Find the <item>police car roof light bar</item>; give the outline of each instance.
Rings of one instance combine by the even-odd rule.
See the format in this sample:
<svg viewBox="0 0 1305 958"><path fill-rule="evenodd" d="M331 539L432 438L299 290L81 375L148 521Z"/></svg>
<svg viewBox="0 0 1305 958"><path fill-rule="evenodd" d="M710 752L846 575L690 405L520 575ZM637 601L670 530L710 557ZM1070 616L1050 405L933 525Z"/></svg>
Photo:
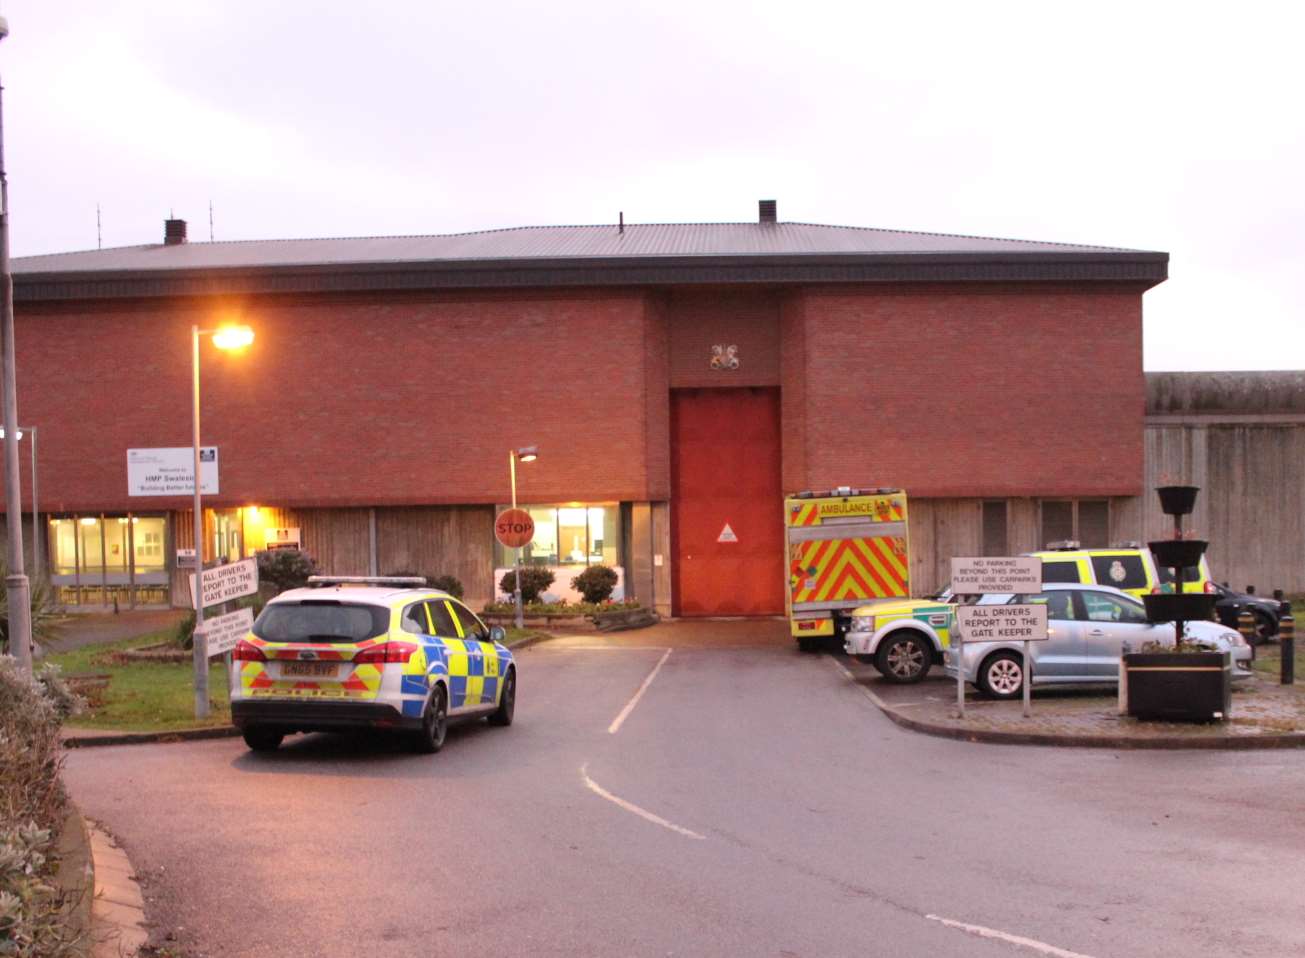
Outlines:
<svg viewBox="0 0 1305 958"><path fill-rule="evenodd" d="M426 577L392 576L328 576L314 575L307 578L307 585L312 586L355 584L396 586L409 587L424 587L427 583Z"/></svg>

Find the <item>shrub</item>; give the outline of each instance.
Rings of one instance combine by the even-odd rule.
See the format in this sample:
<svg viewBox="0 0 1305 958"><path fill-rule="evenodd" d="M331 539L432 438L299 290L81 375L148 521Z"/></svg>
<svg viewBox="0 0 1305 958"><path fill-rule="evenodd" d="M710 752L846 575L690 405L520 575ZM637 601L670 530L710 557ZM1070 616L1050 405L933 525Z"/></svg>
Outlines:
<svg viewBox="0 0 1305 958"><path fill-rule="evenodd" d="M402 570L386 573L387 576L396 577L422 577L429 587L443 591L457 598L463 598L463 586L459 579L451 575L437 575L433 576L413 571Z"/></svg>
<svg viewBox="0 0 1305 958"><path fill-rule="evenodd" d="M448 574L436 576L428 580L431 587L441 590L459 599L463 597L464 591L463 585L457 577Z"/></svg>
<svg viewBox="0 0 1305 958"><path fill-rule="evenodd" d="M554 573L549 569L538 566L521 566L520 571L520 585L523 603L538 602L540 596L554 581ZM500 590L510 597L514 595L516 587L516 570L509 570L501 579L499 585Z"/></svg>
<svg viewBox="0 0 1305 958"><path fill-rule="evenodd" d="M599 603L609 599L618 581L618 574L612 569L604 565L592 565L571 579L571 587L582 595L585 602L592 603Z"/></svg>
<svg viewBox="0 0 1305 958"><path fill-rule="evenodd" d="M269 585L274 589L272 595L291 589L304 586L309 576L315 574L317 570L315 562L306 552L292 549L278 549L257 553L260 586Z"/></svg>
<svg viewBox="0 0 1305 958"><path fill-rule="evenodd" d="M75 891L60 891L54 884L55 861L52 854L64 816L65 797L60 780L59 731L62 718L76 710L79 703L59 678L57 669L48 665L33 676L20 671L14 658L0 655L0 768L5 771L0 777L0 954L37 955L59 958L74 954L76 936L69 929L69 915L81 895Z"/></svg>

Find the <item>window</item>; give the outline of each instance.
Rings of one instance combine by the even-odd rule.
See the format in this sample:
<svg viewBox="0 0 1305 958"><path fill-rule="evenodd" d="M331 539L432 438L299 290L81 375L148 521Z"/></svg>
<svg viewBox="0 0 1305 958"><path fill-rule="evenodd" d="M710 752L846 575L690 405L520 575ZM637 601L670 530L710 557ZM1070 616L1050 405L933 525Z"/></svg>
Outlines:
<svg viewBox="0 0 1305 958"><path fill-rule="evenodd" d="M1007 525L1007 504L1005 500L994 500L982 502L982 520L983 554L987 556L1006 556L1008 552Z"/></svg>
<svg viewBox="0 0 1305 958"><path fill-rule="evenodd" d="M388 630L389 610L378 606L307 600L302 602L272 603L267 605L254 623L253 633L264 640L279 642L355 642L383 634Z"/></svg>
<svg viewBox="0 0 1305 958"><path fill-rule="evenodd" d="M425 609L425 603L414 603L406 608L401 619L401 628L406 632L419 635L430 634Z"/></svg>
<svg viewBox="0 0 1305 958"><path fill-rule="evenodd" d="M1076 583L1080 581L1078 565L1076 560L1058 561L1051 561L1044 558L1042 566L1043 583Z"/></svg>
<svg viewBox="0 0 1305 958"><path fill-rule="evenodd" d="M1110 595L1085 590L1081 594L1089 621L1140 624L1146 624L1147 620L1143 609L1139 606Z"/></svg>
<svg viewBox="0 0 1305 958"><path fill-rule="evenodd" d="M1044 548L1050 548L1052 543L1075 539L1084 548L1100 548L1108 546L1109 532L1109 501L1102 499L1087 500L1042 500L1041 505L1041 540Z"/></svg>
<svg viewBox="0 0 1305 958"><path fill-rule="evenodd" d="M1018 595L1013 597L1010 604L1045 604L1048 609L1048 620L1071 621L1077 618L1071 592L1058 590L1038 594Z"/></svg>
<svg viewBox="0 0 1305 958"><path fill-rule="evenodd" d="M612 566L620 565L620 510L617 503L599 505L571 504L564 506L538 506L524 507L536 525L533 541L521 550L522 565L558 566L602 564ZM515 551L495 543L495 562L497 567L504 568L512 566L515 560Z"/></svg>
<svg viewBox="0 0 1305 958"><path fill-rule="evenodd" d="M459 603L450 601L449 604L463 628L464 633L467 638L474 638L480 641L488 641L488 631L480 620L464 606Z"/></svg>
<svg viewBox="0 0 1305 958"><path fill-rule="evenodd" d="M1141 555L1121 555L1119 556L1092 556L1090 560L1092 564L1097 584L1106 585L1121 589L1144 589L1148 587L1146 572Z"/></svg>
<svg viewBox="0 0 1305 958"><path fill-rule="evenodd" d="M435 629L434 634L439 637L450 638L456 638L458 634L445 600L429 601L427 605Z"/></svg>

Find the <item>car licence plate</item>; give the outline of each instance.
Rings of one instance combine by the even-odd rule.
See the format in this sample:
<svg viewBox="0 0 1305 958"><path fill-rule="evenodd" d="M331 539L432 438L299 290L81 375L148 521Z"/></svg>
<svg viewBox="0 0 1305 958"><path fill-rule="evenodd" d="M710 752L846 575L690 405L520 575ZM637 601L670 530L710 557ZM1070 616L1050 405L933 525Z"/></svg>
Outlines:
<svg viewBox="0 0 1305 958"><path fill-rule="evenodd" d="M331 678L336 676L337 664L314 661L295 662L283 662L282 667L282 676L291 677Z"/></svg>

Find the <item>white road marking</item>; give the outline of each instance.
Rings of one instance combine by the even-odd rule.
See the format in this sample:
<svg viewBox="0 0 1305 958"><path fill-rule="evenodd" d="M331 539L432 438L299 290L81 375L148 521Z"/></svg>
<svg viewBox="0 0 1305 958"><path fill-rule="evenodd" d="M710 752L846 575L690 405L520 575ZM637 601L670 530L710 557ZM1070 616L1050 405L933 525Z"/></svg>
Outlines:
<svg viewBox="0 0 1305 958"><path fill-rule="evenodd" d="M587 775L587 762L581 769L582 776L587 787L596 794L621 808L634 814L648 821L692 839L705 840L705 836L679 826L619 797L614 795L601 787Z"/></svg>
<svg viewBox="0 0 1305 958"><path fill-rule="evenodd" d="M616 734L626 719L633 710L671 653L672 648L666 648L663 655L631 699L613 721L607 730L611 734Z"/></svg>
<svg viewBox="0 0 1305 958"><path fill-rule="evenodd" d="M952 920L928 913L925 918L979 937L999 940L1055 958L1090 958L1090 956L1060 948L1043 942L985 927Z"/></svg>

